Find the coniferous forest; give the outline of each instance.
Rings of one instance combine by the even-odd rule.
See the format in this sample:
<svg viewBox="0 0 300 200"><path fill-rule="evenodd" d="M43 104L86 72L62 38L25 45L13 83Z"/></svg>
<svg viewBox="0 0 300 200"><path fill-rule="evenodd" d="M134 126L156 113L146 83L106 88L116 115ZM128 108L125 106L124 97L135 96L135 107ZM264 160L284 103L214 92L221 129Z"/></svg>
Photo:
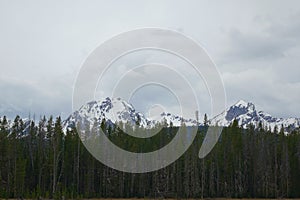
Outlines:
<svg viewBox="0 0 300 200"><path fill-rule="evenodd" d="M274 132L269 132L261 123L257 129L250 125L246 130L239 127L236 120L228 127L224 128L219 141L210 154L203 159L198 159L198 153L207 129L206 125L198 128L197 136L192 145L177 161L167 167L155 172L140 174L135 174L120 172L105 166L98 161L86 150L78 136L76 129L63 132L61 118L43 117L36 124L32 122L27 128L21 118L17 116L9 128L5 116L0 122L0 198L50 198L59 199L88 198L142 198L146 197L157 198L209 198L213 197L266 198L300 197L300 131L296 130L286 135L280 127L276 127ZM151 148L159 148L170 141L176 132L176 127L167 127L162 129L158 136L153 136L152 140L139 141L127 136L120 129L105 125L105 121L100 125L111 141L119 145L125 144L124 148L137 152L142 151L147 151ZM23 134L26 127L27 133Z"/></svg>

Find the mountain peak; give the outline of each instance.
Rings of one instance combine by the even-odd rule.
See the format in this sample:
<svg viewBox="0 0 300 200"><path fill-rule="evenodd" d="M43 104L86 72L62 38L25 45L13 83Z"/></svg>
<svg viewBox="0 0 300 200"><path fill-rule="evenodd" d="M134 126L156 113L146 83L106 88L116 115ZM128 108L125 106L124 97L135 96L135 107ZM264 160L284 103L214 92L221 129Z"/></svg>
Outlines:
<svg viewBox="0 0 300 200"><path fill-rule="evenodd" d="M247 102L243 100L241 100L239 101L227 109L225 115L226 113L225 118L226 120L231 123L234 119L237 119L242 118L244 122L245 120L247 121L252 118L256 116L254 115L257 115L255 108L255 105L252 103Z"/></svg>
<svg viewBox="0 0 300 200"><path fill-rule="evenodd" d="M239 100L239 101L231 106L225 110L222 114L218 115L210 120L210 124L213 125L217 124L221 126L229 126L235 119L237 120L239 125L242 127L246 128L248 124L253 124L256 128L260 122L262 123L264 127L270 127L272 132L273 131L275 126L279 127L283 126L286 130L291 130L296 128L300 126L300 120L295 118L285 119L273 117L270 115L262 111L257 111L254 104L250 102L247 102L243 100ZM225 120L224 118L225 115Z"/></svg>
<svg viewBox="0 0 300 200"><path fill-rule="evenodd" d="M91 128L94 123L100 124L103 119L112 124L119 122L128 123L133 126L138 125L145 128L149 128L153 127L156 123L163 122L167 122L168 125L170 125L172 121L173 126L180 126L182 122L189 126L197 124L196 120L190 119L184 119L180 116L175 115L168 113L162 113L158 119L153 119L147 118L141 113L136 111L133 105L124 100L120 98L111 98L107 97L99 101L94 101L84 104L80 109L69 116L64 122L65 131L69 127L74 127L78 122L81 125L87 125Z"/></svg>
<svg viewBox="0 0 300 200"><path fill-rule="evenodd" d="M240 100L236 102L233 106L240 107L253 107L254 106L255 107L253 103L242 100Z"/></svg>

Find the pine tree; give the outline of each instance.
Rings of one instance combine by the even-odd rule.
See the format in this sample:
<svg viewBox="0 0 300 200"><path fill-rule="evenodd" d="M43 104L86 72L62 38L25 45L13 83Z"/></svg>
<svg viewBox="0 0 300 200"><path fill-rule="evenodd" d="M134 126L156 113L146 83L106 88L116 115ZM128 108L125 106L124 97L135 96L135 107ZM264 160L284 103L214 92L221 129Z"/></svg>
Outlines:
<svg viewBox="0 0 300 200"><path fill-rule="evenodd" d="M208 118L206 113L205 112L204 119L204 125L205 127L208 126Z"/></svg>

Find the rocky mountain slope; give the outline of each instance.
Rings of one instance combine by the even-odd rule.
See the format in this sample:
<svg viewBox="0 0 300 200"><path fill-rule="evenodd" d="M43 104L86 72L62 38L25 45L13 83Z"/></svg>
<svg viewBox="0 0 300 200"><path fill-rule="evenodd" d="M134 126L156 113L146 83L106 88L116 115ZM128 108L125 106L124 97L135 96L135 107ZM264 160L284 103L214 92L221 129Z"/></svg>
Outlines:
<svg viewBox="0 0 300 200"><path fill-rule="evenodd" d="M253 103L247 102L240 100L235 104L231 106L226 110L222 113L214 117L209 121L210 125L229 126L235 119L238 121L239 125L245 128L250 124L253 124L257 128L261 121L263 127L270 128L273 132L276 125L279 130L283 126L286 132L288 132L296 128L300 127L300 118L286 118L288 119L272 117L270 114L268 114L263 111L257 111Z"/></svg>

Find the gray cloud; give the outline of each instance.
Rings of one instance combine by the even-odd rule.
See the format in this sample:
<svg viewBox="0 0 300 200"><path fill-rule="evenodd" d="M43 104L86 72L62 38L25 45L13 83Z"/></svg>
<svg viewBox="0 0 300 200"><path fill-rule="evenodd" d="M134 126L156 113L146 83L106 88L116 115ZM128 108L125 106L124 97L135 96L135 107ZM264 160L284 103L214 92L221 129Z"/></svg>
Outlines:
<svg viewBox="0 0 300 200"><path fill-rule="evenodd" d="M300 42L300 22L294 19L300 18L300 13L287 17L280 22L269 19L262 19L256 16L253 20L254 22L251 31L240 30L236 28L231 29L228 33L228 49L226 59L231 59L231 61L237 61L239 60L245 62L256 59L265 60L279 59L288 56L287 51L293 48L299 48Z"/></svg>
<svg viewBox="0 0 300 200"><path fill-rule="evenodd" d="M291 45L282 40L280 40L272 35L253 35L245 33L241 33L240 31L236 30L232 30L229 35L230 40L231 44L230 46L232 49L231 54L233 54L235 60L239 59L242 61L254 59L276 59L284 56L284 50Z"/></svg>

